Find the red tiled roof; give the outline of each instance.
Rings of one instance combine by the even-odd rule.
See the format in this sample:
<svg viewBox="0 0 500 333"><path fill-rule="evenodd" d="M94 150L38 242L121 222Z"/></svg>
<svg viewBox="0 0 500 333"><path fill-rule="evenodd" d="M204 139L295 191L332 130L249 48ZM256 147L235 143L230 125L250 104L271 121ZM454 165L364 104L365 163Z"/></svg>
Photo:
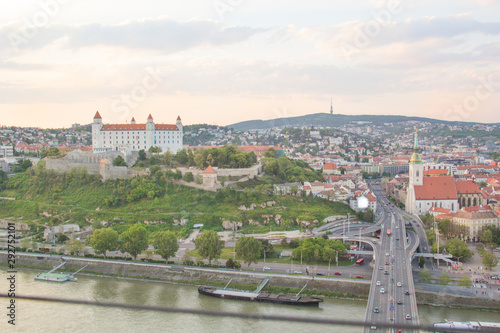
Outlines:
<svg viewBox="0 0 500 333"><path fill-rule="evenodd" d="M373 195L369 193L370 194L368 194L365 196L368 200L372 202L376 201L376 200L373 196Z"/></svg>
<svg viewBox="0 0 500 333"><path fill-rule="evenodd" d="M475 212L487 210L491 210L491 206L487 205L485 206L478 206L466 207L462 207L461 210L468 212Z"/></svg>
<svg viewBox="0 0 500 333"><path fill-rule="evenodd" d="M101 130L102 131L145 131L146 129L146 124L108 124L103 126ZM168 124L155 124L155 130L162 130L177 131L178 129L176 125Z"/></svg>
<svg viewBox="0 0 500 333"><path fill-rule="evenodd" d="M427 175L448 175L449 173L447 169L430 169L428 170L423 172L424 176Z"/></svg>
<svg viewBox="0 0 500 333"><path fill-rule="evenodd" d="M418 200L438 200L457 199L457 193L453 177L449 176L437 176L433 177L423 177L423 185L414 187L415 191L415 198Z"/></svg>
<svg viewBox="0 0 500 333"><path fill-rule="evenodd" d="M94 119L98 118L102 119L102 118L98 111L97 111L94 117Z"/></svg>
<svg viewBox="0 0 500 333"><path fill-rule="evenodd" d="M147 119L149 120L153 120L153 118L151 114L150 113Z"/></svg>
<svg viewBox="0 0 500 333"><path fill-rule="evenodd" d="M211 167L213 166L209 166L202 172L206 174L209 173L217 173L217 171L216 171Z"/></svg>
<svg viewBox="0 0 500 333"><path fill-rule="evenodd" d="M457 193L463 194L464 193L477 193L477 194L481 193L481 192L478 186L475 182L471 181L456 181L456 185Z"/></svg>
<svg viewBox="0 0 500 333"><path fill-rule="evenodd" d="M180 114L177 118L177 121L181 120Z"/></svg>
<svg viewBox="0 0 500 333"><path fill-rule="evenodd" d="M445 214L448 214L452 211L449 209L442 208L436 207L431 207L430 211L433 212Z"/></svg>
<svg viewBox="0 0 500 333"><path fill-rule="evenodd" d="M323 170L335 170L337 169L337 165L331 162L328 162L323 165Z"/></svg>

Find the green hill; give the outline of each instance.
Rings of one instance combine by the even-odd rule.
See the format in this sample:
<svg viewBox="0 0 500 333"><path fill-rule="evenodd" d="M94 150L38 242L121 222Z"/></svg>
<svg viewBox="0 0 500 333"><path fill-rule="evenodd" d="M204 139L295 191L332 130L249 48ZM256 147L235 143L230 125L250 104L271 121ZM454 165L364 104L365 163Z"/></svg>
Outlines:
<svg viewBox="0 0 500 333"><path fill-rule="evenodd" d="M331 115L327 113L318 113L314 114L285 118L280 118L268 120L254 120L241 122L226 126L237 130L242 131L254 129L268 129L276 127L290 127L313 126L335 127L347 124L353 122L360 122L358 121L369 122L378 126L383 125L386 123L396 123L410 121L416 121L427 122L437 124L460 124L464 125L477 124L473 122L453 122L421 117L412 117L393 115L349 115L335 114Z"/></svg>

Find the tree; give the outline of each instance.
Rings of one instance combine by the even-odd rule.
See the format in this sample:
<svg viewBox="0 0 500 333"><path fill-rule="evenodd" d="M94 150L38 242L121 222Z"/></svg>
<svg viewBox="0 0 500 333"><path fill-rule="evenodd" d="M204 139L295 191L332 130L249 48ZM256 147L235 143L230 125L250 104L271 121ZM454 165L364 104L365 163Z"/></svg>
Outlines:
<svg viewBox="0 0 500 333"><path fill-rule="evenodd" d="M120 236L120 249L122 253L128 252L132 257L136 260L138 254L147 249L148 243L148 238L146 228L138 223L131 226L127 231L123 232Z"/></svg>
<svg viewBox="0 0 500 333"><path fill-rule="evenodd" d="M147 157L146 153L144 149L140 149L142 150L139 150L138 154L138 158L140 161L144 161L148 158Z"/></svg>
<svg viewBox="0 0 500 333"><path fill-rule="evenodd" d="M251 263L257 263L258 259L262 256L262 243L258 240L253 237L242 236L237 242L235 247L236 255L240 258L242 258L244 262L246 262L249 267Z"/></svg>
<svg viewBox="0 0 500 333"><path fill-rule="evenodd" d="M94 250L95 254L103 254L104 258L106 258L106 251L110 251L118 249L119 244L119 239L117 231L110 228L102 228L100 229L94 230L93 234L90 239L90 244Z"/></svg>
<svg viewBox="0 0 500 333"><path fill-rule="evenodd" d="M182 150L178 151L175 156L176 161L180 164L182 165L186 165L188 162L188 155L185 149Z"/></svg>
<svg viewBox="0 0 500 333"><path fill-rule="evenodd" d="M30 239L26 237L27 238L23 238L23 240L21 242L21 248L26 249L30 248L31 242L31 240Z"/></svg>
<svg viewBox="0 0 500 333"><path fill-rule="evenodd" d="M459 239L458 238L454 238L449 241L446 245L446 249L453 257L457 258L461 258L465 259L469 258L473 255L472 251L469 250L467 244Z"/></svg>
<svg viewBox="0 0 500 333"><path fill-rule="evenodd" d="M426 258L422 256L420 256L419 260L419 264L420 268L423 268L425 264L426 260Z"/></svg>
<svg viewBox="0 0 500 333"><path fill-rule="evenodd" d="M174 256L177 251L178 251L179 247L176 235L171 231L159 231L152 234L151 237L152 242L151 243L155 248L158 253L168 262L168 258Z"/></svg>
<svg viewBox="0 0 500 333"><path fill-rule="evenodd" d="M118 155L113 161L113 165L116 166L127 166L126 162L125 161L121 155Z"/></svg>
<svg viewBox="0 0 500 333"><path fill-rule="evenodd" d="M69 241L69 237L61 233L60 233L57 238L56 241L58 243L65 243L68 239Z"/></svg>
<svg viewBox="0 0 500 333"><path fill-rule="evenodd" d="M72 255L77 255L82 251L84 247L82 242L80 240L73 238L72 238L67 241L66 240L65 246L66 250Z"/></svg>
<svg viewBox="0 0 500 333"><path fill-rule="evenodd" d="M191 172L186 172L183 177L183 180L187 182L192 182L194 179L193 173Z"/></svg>
<svg viewBox="0 0 500 333"><path fill-rule="evenodd" d="M479 237L479 240L484 243L488 244L493 242L493 234L491 230L485 228Z"/></svg>
<svg viewBox="0 0 500 333"><path fill-rule="evenodd" d="M445 272L443 272L441 276L439 278L440 284L444 285L448 285L451 281L451 277Z"/></svg>
<svg viewBox="0 0 500 333"><path fill-rule="evenodd" d="M471 279L464 274L463 274L458 281L458 285L461 286L468 288L470 288L472 284L472 283Z"/></svg>
<svg viewBox="0 0 500 333"><path fill-rule="evenodd" d="M274 149L272 148L268 149L264 154L264 157L271 158L276 158L276 153Z"/></svg>
<svg viewBox="0 0 500 333"><path fill-rule="evenodd" d="M151 146L148 151L152 154L158 154L162 152L162 148L160 147L155 146Z"/></svg>
<svg viewBox="0 0 500 333"><path fill-rule="evenodd" d="M499 261L497 257L492 253L490 252L485 252L483 255L482 264L491 269L497 266Z"/></svg>
<svg viewBox="0 0 500 333"><path fill-rule="evenodd" d="M427 283L431 282L432 276L429 271L430 270L426 269L425 270L418 273L418 277L422 282Z"/></svg>
<svg viewBox="0 0 500 333"><path fill-rule="evenodd" d="M209 260L209 265L211 265L211 261L216 258L220 257L223 247L224 249L225 242L221 240L218 235L214 230L204 232L195 239L195 246L197 251L198 249L198 254L203 258Z"/></svg>
<svg viewBox="0 0 500 333"><path fill-rule="evenodd" d="M149 168L150 175L154 177L158 172L161 172L161 167L157 165L154 165Z"/></svg>

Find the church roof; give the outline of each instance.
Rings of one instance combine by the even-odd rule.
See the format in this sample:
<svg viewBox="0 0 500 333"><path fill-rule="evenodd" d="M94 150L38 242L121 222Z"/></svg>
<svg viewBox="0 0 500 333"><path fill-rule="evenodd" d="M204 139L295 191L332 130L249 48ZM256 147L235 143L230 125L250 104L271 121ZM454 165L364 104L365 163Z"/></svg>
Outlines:
<svg viewBox="0 0 500 333"><path fill-rule="evenodd" d="M94 117L94 119L98 118L102 119L102 118L98 111L97 111Z"/></svg>
<svg viewBox="0 0 500 333"><path fill-rule="evenodd" d="M423 177L423 185L414 187L416 200L448 200L457 199L457 192L454 179L452 176L437 176L433 177Z"/></svg>
<svg viewBox="0 0 500 333"><path fill-rule="evenodd" d="M202 172L206 174L209 173L217 173L217 171L216 171L212 168L213 167L209 165L209 166Z"/></svg>
<svg viewBox="0 0 500 333"><path fill-rule="evenodd" d="M477 194L481 193L481 192L478 186L475 182L471 181L456 181L456 184L457 192L461 194L468 194L472 193Z"/></svg>

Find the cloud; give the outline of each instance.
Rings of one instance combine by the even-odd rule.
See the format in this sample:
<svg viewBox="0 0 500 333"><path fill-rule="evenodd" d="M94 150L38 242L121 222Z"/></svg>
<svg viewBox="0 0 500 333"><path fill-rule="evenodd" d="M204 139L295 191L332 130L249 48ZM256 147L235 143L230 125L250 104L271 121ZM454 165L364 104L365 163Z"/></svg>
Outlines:
<svg viewBox="0 0 500 333"><path fill-rule="evenodd" d="M37 34L30 38L26 38L27 42L19 44L19 49L34 49L41 48L60 39L64 39L67 46L72 48L89 47L99 45L104 45L136 49L158 50L171 53L180 51L205 44L217 46L239 43L265 30L242 26L228 26L222 23L208 20L195 19L183 22L167 18L132 21L116 25L89 24L76 26L50 25L38 28ZM0 28L0 40L8 43L14 34L23 38L24 25L17 23L11 23Z"/></svg>

